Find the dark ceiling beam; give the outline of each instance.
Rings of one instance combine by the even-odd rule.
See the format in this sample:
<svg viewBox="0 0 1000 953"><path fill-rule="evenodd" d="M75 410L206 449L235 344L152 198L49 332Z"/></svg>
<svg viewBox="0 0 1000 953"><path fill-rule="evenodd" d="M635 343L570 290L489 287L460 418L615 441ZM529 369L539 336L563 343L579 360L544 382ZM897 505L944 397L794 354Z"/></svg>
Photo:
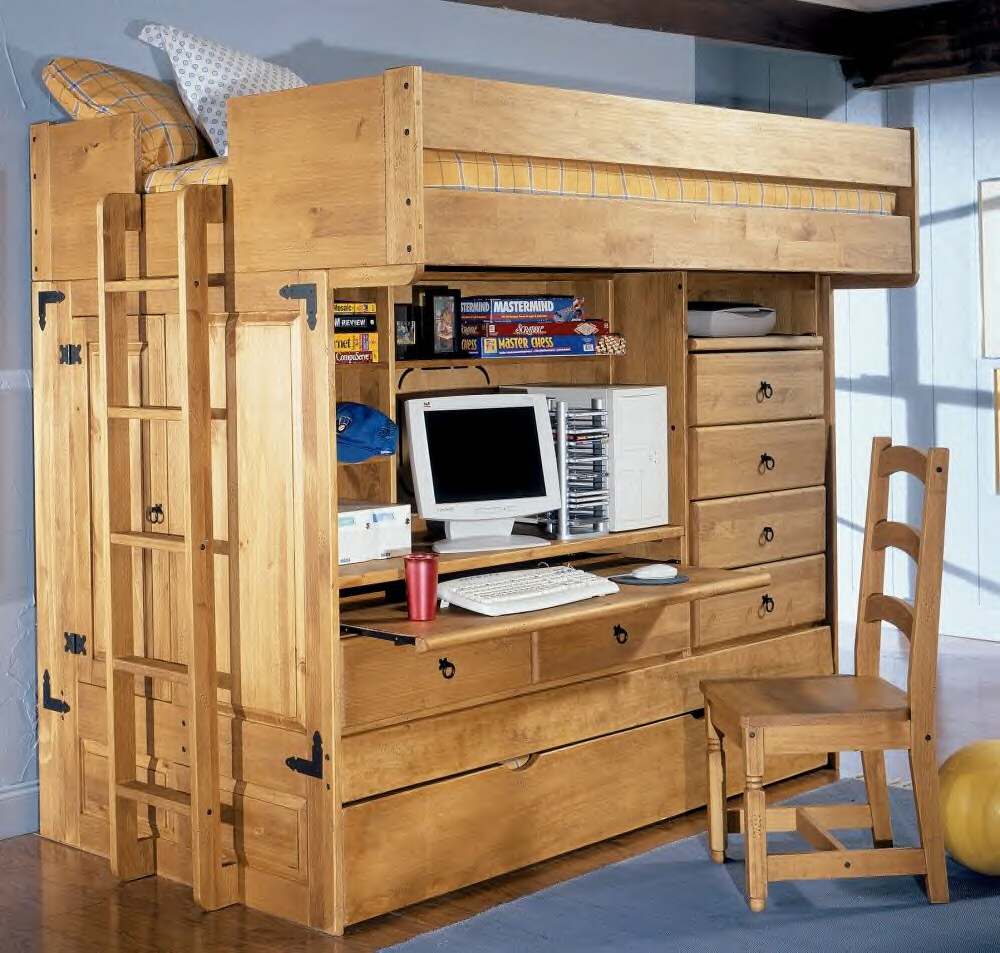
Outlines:
<svg viewBox="0 0 1000 953"><path fill-rule="evenodd" d="M450 0L455 2L649 30L840 56L853 56L855 44L868 14L793 0Z"/></svg>
<svg viewBox="0 0 1000 953"><path fill-rule="evenodd" d="M925 6L868 14L865 28L857 38L857 52L845 60L844 73L859 87L884 86L976 76L1000 71L1000 0L955 0Z"/></svg>

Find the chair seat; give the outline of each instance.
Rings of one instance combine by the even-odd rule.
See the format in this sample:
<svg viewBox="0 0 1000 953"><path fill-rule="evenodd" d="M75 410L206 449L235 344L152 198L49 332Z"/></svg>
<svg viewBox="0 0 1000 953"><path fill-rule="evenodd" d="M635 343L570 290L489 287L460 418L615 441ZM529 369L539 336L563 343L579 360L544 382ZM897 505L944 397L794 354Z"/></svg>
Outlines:
<svg viewBox="0 0 1000 953"><path fill-rule="evenodd" d="M907 693L886 680L874 676L830 675L822 676L721 680L708 680L701 683L701 689L712 709L726 721L744 726L846 725L866 721L907 721L911 715Z"/></svg>

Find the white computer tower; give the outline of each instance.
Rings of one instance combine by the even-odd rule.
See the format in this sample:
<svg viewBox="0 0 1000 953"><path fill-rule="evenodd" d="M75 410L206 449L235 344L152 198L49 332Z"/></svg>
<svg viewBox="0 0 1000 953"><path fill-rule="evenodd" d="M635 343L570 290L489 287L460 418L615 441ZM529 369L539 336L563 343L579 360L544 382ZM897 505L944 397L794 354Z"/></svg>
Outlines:
<svg viewBox="0 0 1000 953"><path fill-rule="evenodd" d="M540 393L582 408L589 408L593 399L602 400L608 412L610 496L609 527L612 532L637 529L669 523L668 508L667 392L665 387L628 386L584 387L538 385L513 388L517 390Z"/></svg>

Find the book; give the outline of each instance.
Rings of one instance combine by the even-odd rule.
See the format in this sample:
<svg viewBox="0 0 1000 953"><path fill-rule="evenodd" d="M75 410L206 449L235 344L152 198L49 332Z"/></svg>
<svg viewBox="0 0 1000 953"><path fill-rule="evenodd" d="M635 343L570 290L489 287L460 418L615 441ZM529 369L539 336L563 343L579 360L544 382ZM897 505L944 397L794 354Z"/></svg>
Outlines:
<svg viewBox="0 0 1000 953"><path fill-rule="evenodd" d="M362 332L352 333L344 333L336 332L334 336L334 350L337 355L344 353L370 353L374 355L373 361L378 361L379 347L379 335L375 333Z"/></svg>
<svg viewBox="0 0 1000 953"><path fill-rule="evenodd" d="M592 355L596 353L598 338L594 336L570 334L571 335L543 335L466 338L462 340L462 349L464 354L470 357L487 359L509 357L542 357L558 355Z"/></svg>
<svg viewBox="0 0 1000 953"><path fill-rule="evenodd" d="M358 302L338 301L333 304L334 324L334 332L375 332L377 328L377 307L375 303L369 302Z"/></svg>
<svg viewBox="0 0 1000 953"><path fill-rule="evenodd" d="M463 337L473 337L488 336L495 337L535 335L567 335L571 334L594 335L609 333L608 321L587 319L568 321L509 321L499 322L474 320L470 321L462 320L461 333Z"/></svg>
<svg viewBox="0 0 1000 953"><path fill-rule="evenodd" d="M335 351L335 364L366 364L378 362L378 356L377 352L367 351Z"/></svg>
<svg viewBox="0 0 1000 953"><path fill-rule="evenodd" d="M460 303L460 315L462 320L503 321L570 321L582 317L584 312L584 299L571 296L516 295L503 297L489 297L485 296L463 297Z"/></svg>

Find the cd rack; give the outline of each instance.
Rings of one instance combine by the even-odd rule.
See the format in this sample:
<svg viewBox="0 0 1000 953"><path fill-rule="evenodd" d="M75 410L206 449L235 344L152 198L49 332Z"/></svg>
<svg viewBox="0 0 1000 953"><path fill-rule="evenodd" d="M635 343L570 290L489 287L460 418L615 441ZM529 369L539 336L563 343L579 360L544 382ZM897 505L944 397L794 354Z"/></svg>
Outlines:
<svg viewBox="0 0 1000 953"><path fill-rule="evenodd" d="M549 399L549 408L556 450L562 501L560 508L548 514L543 524L549 533L563 541L608 534L610 496L608 442L608 412L602 399L591 399L589 407L569 405L566 401Z"/></svg>

